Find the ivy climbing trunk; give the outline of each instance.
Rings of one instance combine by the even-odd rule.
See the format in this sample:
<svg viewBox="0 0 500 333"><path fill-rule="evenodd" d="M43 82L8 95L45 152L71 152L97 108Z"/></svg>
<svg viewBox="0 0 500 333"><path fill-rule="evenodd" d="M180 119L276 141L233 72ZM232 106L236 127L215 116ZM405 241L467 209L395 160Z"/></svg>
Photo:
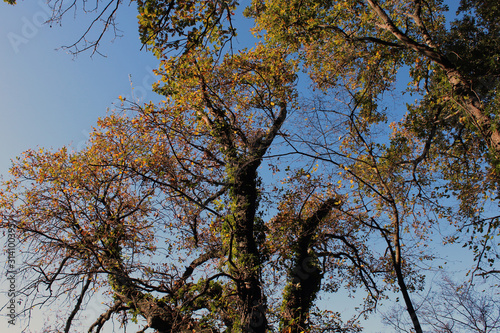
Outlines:
<svg viewBox="0 0 500 333"><path fill-rule="evenodd" d="M301 230L300 235L293 249L294 253L293 264L288 275L288 283L284 294L281 331L289 333L298 333L307 331L308 327L310 309L316 297L316 293L320 290L323 274L321 270L319 259L313 249L313 246L315 241L314 236L317 234L320 223L334 207L338 206L341 202L339 198L330 198L323 203L309 218L299 221L301 225Z"/></svg>
<svg viewBox="0 0 500 333"><path fill-rule="evenodd" d="M259 199L258 178L257 169L261 162L260 158L252 158L248 160L244 159L229 169L229 178L232 185L231 193L232 207L232 214L227 221L232 232L231 236L234 240L234 244L228 244L231 248L229 258L231 269L236 279L236 287L240 305L240 322L234 324L240 326L236 331L251 332L265 332L267 327L267 320L265 314L266 308L265 299L262 291L260 275L262 261L256 238L262 231L256 223L256 215Z"/></svg>

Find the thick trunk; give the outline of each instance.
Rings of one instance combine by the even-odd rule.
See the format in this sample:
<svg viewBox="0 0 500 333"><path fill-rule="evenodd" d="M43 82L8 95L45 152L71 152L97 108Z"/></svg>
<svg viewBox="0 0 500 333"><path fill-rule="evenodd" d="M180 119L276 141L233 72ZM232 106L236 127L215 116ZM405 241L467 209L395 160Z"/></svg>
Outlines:
<svg viewBox="0 0 500 333"><path fill-rule="evenodd" d="M294 248L294 252L293 265L289 273L288 282L284 295L281 331L289 333L298 333L307 331L308 327L309 311L316 298L316 294L320 288L323 275L322 274L319 261L312 249L314 242L314 237L317 233L320 222L328 215L332 208L340 204L340 199L336 198L331 198L323 203L313 215L307 219L301 222L302 228L301 233Z"/></svg>
<svg viewBox="0 0 500 333"><path fill-rule="evenodd" d="M245 161L234 167L235 172L232 176L234 183L231 192L233 205L232 218L231 218L234 241L231 260L236 267L233 268L237 279L236 285L240 307L240 320L238 324L243 332L249 332L264 333L267 328L267 320L265 314L266 305L261 286L260 275L262 262L256 238L259 231L256 225L256 214L258 206L259 196L257 169L260 164L260 158L253 161Z"/></svg>
<svg viewBox="0 0 500 333"><path fill-rule="evenodd" d="M240 320L235 325L235 331L258 333L266 333L268 325L266 314L266 300L262 290L261 277L262 256L258 242L263 239L264 232L262 222L256 215L259 203L259 179L257 171L268 148L273 141L286 118L287 110L284 104L272 125L266 132L262 131L260 135L247 145L247 154L239 155L230 139L224 139L226 148L226 157L229 161L227 172L230 184L231 213L226 222L226 226L230 231L231 239L227 245L226 251L229 255L230 274L235 276Z"/></svg>
<svg viewBox="0 0 500 333"><path fill-rule="evenodd" d="M294 264L289 274L289 280L284 294L281 331L289 333L298 333L307 331L309 324L309 312L312 305L316 298L316 294L319 290L321 285L322 276L318 258L307 254L307 251L296 256Z"/></svg>

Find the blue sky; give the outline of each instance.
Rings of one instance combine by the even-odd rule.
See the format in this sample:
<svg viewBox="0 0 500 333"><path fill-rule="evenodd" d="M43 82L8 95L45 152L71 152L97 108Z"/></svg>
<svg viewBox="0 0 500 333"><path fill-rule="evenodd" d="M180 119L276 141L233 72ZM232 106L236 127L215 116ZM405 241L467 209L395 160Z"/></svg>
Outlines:
<svg viewBox="0 0 500 333"><path fill-rule="evenodd" d="M157 66L157 59L148 52L142 51L138 36L135 15L135 7L123 7L119 17L119 26L123 31L124 37L111 42L109 38L104 41L101 50L107 57L96 55L90 58L90 53L84 53L75 58L59 47L73 43L81 34L88 20L80 12L75 19L69 14L61 26L50 27L39 23L47 16L48 7L42 2L37 3L29 1L12 6L2 3L0 13L0 111L1 115L0 130L0 173L5 174L10 164L10 159L27 149L39 146L56 148L68 144L79 147L99 116L105 115L107 108L113 108L113 103L119 95L131 95L131 78L137 98L151 99L155 97L149 86L155 81L151 70Z"/></svg>

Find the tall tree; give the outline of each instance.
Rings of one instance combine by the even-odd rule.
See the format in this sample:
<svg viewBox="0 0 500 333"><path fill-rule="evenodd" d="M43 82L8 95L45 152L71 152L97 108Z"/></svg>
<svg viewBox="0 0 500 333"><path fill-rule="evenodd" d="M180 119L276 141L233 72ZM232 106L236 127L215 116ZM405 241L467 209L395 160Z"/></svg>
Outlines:
<svg viewBox="0 0 500 333"><path fill-rule="evenodd" d="M462 1L460 11L465 14L447 29L443 1L253 1L245 13L256 21L255 33L261 35L253 50L235 50L231 45L237 29L233 17L238 4L233 1L145 1L137 1L140 39L159 59L158 82L153 89L165 99L159 105L124 102L123 107L135 113L130 116L118 112L101 119L86 148L79 152L57 151L29 151L12 166L13 179L4 183L0 198L2 228L14 222L29 257L22 271L28 282L22 291L41 303L68 292L72 305L59 329L69 333L77 316L97 288L109 294L108 309L91 324L88 332L99 332L112 317L122 312L124 320L143 318L146 326L159 332L285 332L360 331L356 318L373 310L389 289L401 293L415 332L422 332L421 321L410 292L423 288L423 276L414 266L414 261L432 258L424 252L429 230L444 216L453 221L454 217L441 201L450 190L461 203L458 216L479 233L487 224L486 241L490 240L498 220L481 220L481 210L472 208L497 190L500 138L496 123L498 71L498 24L494 18L499 6L483 1ZM336 293L341 288L366 291L365 306L344 324L336 313L316 311L319 292ZM393 89L397 74L408 69L418 101L396 119L382 106L384 97ZM96 51L104 32L112 25L121 1L104 2L91 27L104 18L104 26L93 43L85 35L75 43L75 53L89 48ZM312 96L314 106L299 101L299 71L305 71L322 97ZM57 20L78 2L55 1L53 20ZM481 259L489 243L483 241L481 249L472 241ZM277 181L267 176L266 165L282 180ZM477 43L465 43L472 35Z"/></svg>
<svg viewBox="0 0 500 333"><path fill-rule="evenodd" d="M220 314L213 320L222 321L228 330L264 332L268 327L265 310L266 306L261 277L263 258L263 224L258 215L261 188L257 170L266 152L275 139L293 102L295 74L280 50L258 47L254 50L223 58L220 63L202 50L164 61L160 68L161 72L174 74L165 76L165 84L157 88L168 98L162 107L149 106L139 108L137 116L131 119L111 116L101 122L101 130L95 133L88 149L74 154L60 153L30 152L12 171L17 180L7 184L2 203L3 221L15 221L22 236L36 244L47 244L43 249L49 253L67 252L59 262L46 254L42 258L52 258L50 262L31 263L40 265L38 281L50 284L65 272L76 269L75 264L81 261L85 268L76 275L88 274L88 281L108 281L108 286L115 299L110 312L126 309L144 316L149 327L161 332L171 332L198 326L188 314L202 308ZM181 276L165 261L159 269L144 265L136 253L141 247L136 235L132 233L136 225L151 237L159 231L170 248L198 255ZM214 273L204 277L195 285L186 282L196 268L209 262L214 266ZM98 319L93 326L98 331L110 314ZM149 220L128 225L137 216ZM79 297L83 299L88 289L87 284ZM20 193L25 199L19 203L16 199ZM129 260L138 260L137 266L129 264ZM65 331L72 325L69 318ZM79 311L80 301L73 311ZM153 291L162 296L152 296ZM215 299L203 299L209 295Z"/></svg>

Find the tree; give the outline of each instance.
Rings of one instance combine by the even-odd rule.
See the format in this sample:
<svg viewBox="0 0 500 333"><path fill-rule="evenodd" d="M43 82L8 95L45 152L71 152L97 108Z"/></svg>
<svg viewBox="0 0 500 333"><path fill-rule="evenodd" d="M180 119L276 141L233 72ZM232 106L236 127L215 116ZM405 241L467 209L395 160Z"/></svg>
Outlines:
<svg viewBox="0 0 500 333"><path fill-rule="evenodd" d="M375 177L368 181L353 174L366 187L374 186L378 178L385 183L380 173L377 160L391 158L391 179L406 167L413 176L398 179L414 183L419 195L435 205L440 217L446 210L438 205L433 191L421 192L432 181L437 181L438 177L429 177L425 169L431 157L444 167L431 166L432 170L442 170L441 178L447 182L439 196L444 197L451 187L462 202L459 213L467 221L474 220L473 229L481 234L485 230L483 246L471 245L478 253L479 258L492 247L484 244L496 233L496 218L480 219L482 209L480 205L482 198L497 197L498 180L488 181L497 177L498 136L496 90L498 83L497 61L498 48L488 44L500 37L495 17L499 6L483 1L462 1L458 12L465 15L454 22L451 29L447 31L443 14L447 8L439 1L425 2L417 1L291 1L284 4L279 1L254 1L246 14L255 18L258 30L265 32L267 40L274 45L288 45L294 49L317 88L328 93L341 86L352 92L353 105L359 106L359 117L366 123L360 125L360 133L371 131L386 120L387 113L377 105L384 93L392 89L396 75L402 72L405 65L410 67L409 74L416 88L411 91L423 96L416 106L411 106L407 117L401 123L403 128L394 127L392 146L384 148L379 143L360 138L356 140L366 152L354 156L366 167L376 169ZM405 201L405 196L412 193L409 189L395 197L388 196L387 184L381 184L385 191L378 192L388 205L393 207ZM333 141L323 140L329 148L320 149L322 156L336 155L334 159L339 160ZM421 331L411 301L405 296L405 301L416 331ZM395 250L398 254L398 227L393 233ZM405 152L411 147L414 153L402 158L396 152ZM411 141L420 141L423 149L416 155L420 145ZM489 263L494 263L494 255L489 255ZM371 164L364 161L367 152ZM394 262L397 271L398 256ZM484 221L491 221L486 227Z"/></svg>
<svg viewBox="0 0 500 333"><path fill-rule="evenodd" d="M88 275L88 281L79 297L84 297L92 280L104 283L98 276L104 273L116 301L109 311L130 309L144 315L149 326L160 332L177 331L195 326L186 314L201 308L210 310L226 303L228 315L216 318L232 329L264 331L267 325L263 311L265 304L260 278L262 261L261 222L257 215L259 198L257 170L266 151L275 138L286 116L293 87L294 75L278 50L259 49L234 57L227 57L220 65L208 56L201 58L199 54L185 55L166 86L173 101L158 109L151 106L138 110L138 116L130 120L110 116L101 123L102 131L96 133L87 150L77 154L32 152L12 171L19 180L8 184L3 221L17 221L18 229L36 244L44 244L47 252L56 255L60 250L67 253L56 267L52 256L42 256L53 259L45 266L43 262L32 263L41 266L39 280L49 282L62 279L68 268L78 263L84 267L77 275ZM138 225L148 233L156 232L159 227L150 221L142 222L139 218L154 218L155 213L172 222L160 222L167 230L174 229L166 237L180 236L184 228L189 228L189 237L177 245L169 240L169 246L200 254L181 276L166 268L158 269L132 265L128 262L145 251L132 231ZM196 285L185 285L193 270L209 260L218 272L205 277ZM142 289L171 295L173 303L164 297L156 299ZM214 306L215 299L203 301L204 295L217 295L221 303ZM30 200L17 204L15 193L21 193ZM188 298L184 303L174 297L178 293ZM108 315L96 321L94 326L99 329L101 323ZM160 70L172 69L167 60ZM39 220L46 221L46 228L40 228ZM31 181L24 190L22 179ZM153 205L152 195L161 198ZM218 279L227 280L223 289ZM71 315L64 330L69 331ZM170 217L169 209L178 212ZM268 109L269 102L277 106ZM73 312L79 310L79 301ZM142 279L134 278L139 273Z"/></svg>
<svg viewBox="0 0 500 333"><path fill-rule="evenodd" d="M100 121L86 148L81 151L28 151L12 168L13 179L4 183L0 199L2 227L15 223L28 258L22 271L28 282L22 291L41 304L67 294L72 305L59 329L69 333L77 315L97 290L109 296L108 310L95 319L88 332L100 332L107 321L122 312L124 320L143 318L147 328L162 332L204 331L209 332L359 332L358 317L371 311L392 291L401 293L415 332L422 332L420 315L410 293L423 289L423 276L414 263L433 258L424 251L429 230L446 219L459 223L443 201L449 190L460 201L459 222L472 225L470 236L482 231L489 220L480 219L482 211L472 208L496 191L500 136L496 128L498 69L498 29L494 14L499 7L482 1L462 1L461 12L469 12L447 29L442 1L253 1L245 13L256 20L256 33L262 34L253 50L236 50L230 45L237 32L232 18L238 4L232 1L146 1L138 1L140 37L160 60L155 91L164 97L163 103L139 105L123 100L123 107L134 112L133 117L116 111ZM344 324L332 310L317 311L318 292L336 293L341 288L366 291L363 308ZM401 121L383 107L383 100L406 64L418 99ZM305 89L297 84L302 69L320 94L310 94L312 106L298 96ZM108 1L92 25L105 16L103 34L114 19L120 1ZM56 1L53 21L77 4ZM95 41L77 48L86 36L75 43L75 53L88 48L97 50L102 34ZM266 164L282 181L264 178ZM485 235L489 241L496 226L492 219ZM464 48L470 34L478 43ZM48 294L38 288L46 285Z"/></svg>

